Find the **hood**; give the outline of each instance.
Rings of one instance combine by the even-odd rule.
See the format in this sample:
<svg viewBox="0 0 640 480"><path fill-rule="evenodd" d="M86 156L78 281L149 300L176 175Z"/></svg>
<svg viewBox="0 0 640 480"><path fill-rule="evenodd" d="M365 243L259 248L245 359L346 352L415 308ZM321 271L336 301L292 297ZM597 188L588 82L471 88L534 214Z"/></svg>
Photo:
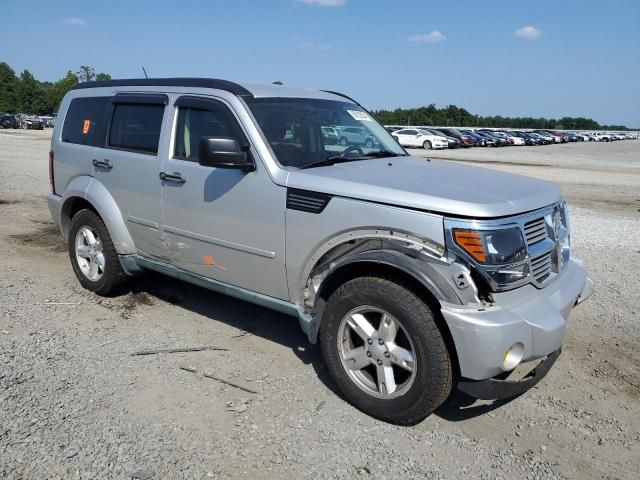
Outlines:
<svg viewBox="0 0 640 480"><path fill-rule="evenodd" d="M358 161L290 172L287 182L287 187L313 191L369 201L441 213L445 215L485 218L515 215L547 206L561 199L561 191L555 184L527 177L484 168L443 161L406 156Z"/></svg>

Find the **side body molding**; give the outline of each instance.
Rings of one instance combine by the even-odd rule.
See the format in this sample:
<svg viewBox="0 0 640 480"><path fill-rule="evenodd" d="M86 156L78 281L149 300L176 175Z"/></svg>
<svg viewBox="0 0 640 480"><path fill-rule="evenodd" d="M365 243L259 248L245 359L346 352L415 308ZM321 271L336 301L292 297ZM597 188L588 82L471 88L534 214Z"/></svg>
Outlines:
<svg viewBox="0 0 640 480"><path fill-rule="evenodd" d="M63 200L61 224L63 236L67 238L69 230L71 206L75 198L82 198L93 206L104 222L110 234L116 250L120 254L132 254L137 252L120 210L115 201L104 185L91 176L77 176L65 188L65 194Z"/></svg>

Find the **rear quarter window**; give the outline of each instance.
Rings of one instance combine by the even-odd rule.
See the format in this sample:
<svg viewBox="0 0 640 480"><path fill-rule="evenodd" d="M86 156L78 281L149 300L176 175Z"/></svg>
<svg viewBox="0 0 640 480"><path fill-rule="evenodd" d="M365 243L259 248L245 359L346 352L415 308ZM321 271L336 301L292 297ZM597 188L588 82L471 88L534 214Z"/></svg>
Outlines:
<svg viewBox="0 0 640 480"><path fill-rule="evenodd" d="M149 154L157 154L165 105L141 104L115 104L109 135L109 146Z"/></svg>
<svg viewBox="0 0 640 480"><path fill-rule="evenodd" d="M111 97L86 97L84 98L76 98L71 101L64 120L62 135L62 142L98 147L104 146L108 122L107 117L107 109Z"/></svg>

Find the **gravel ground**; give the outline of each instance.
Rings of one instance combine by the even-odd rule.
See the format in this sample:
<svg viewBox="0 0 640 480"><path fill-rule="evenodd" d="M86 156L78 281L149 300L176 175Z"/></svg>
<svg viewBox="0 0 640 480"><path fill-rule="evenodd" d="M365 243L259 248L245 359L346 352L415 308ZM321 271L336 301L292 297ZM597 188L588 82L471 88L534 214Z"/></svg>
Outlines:
<svg viewBox="0 0 640 480"><path fill-rule="evenodd" d="M0 131L0 478L226 479L245 478L492 478L636 478L640 467L640 298L636 276L640 263L640 142L630 141L607 144L584 144L443 152L451 160L491 162L485 166L558 180L572 205L573 253L584 259L598 286L592 298L572 314L564 352L546 379L520 398L505 403L475 402L460 394L419 425L407 428L389 425L365 416L340 398L322 363L317 347L307 344L294 319L157 275L144 276L126 295L102 299L82 289L72 273L65 247L50 219L44 198L48 190L47 154L51 132ZM228 349L131 357L140 349L212 345ZM205 372L258 392L254 394L201 375ZM546 155L545 165L534 165L531 150ZM611 156L612 165L600 159Z"/></svg>

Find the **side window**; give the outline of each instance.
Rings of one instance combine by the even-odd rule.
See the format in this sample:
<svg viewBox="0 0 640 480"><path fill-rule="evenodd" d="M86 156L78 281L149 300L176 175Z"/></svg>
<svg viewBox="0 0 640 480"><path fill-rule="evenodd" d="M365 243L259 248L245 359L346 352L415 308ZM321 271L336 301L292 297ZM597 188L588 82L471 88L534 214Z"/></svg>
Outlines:
<svg viewBox="0 0 640 480"><path fill-rule="evenodd" d="M146 104L124 104L115 104L112 118L109 136L109 146L144 153L157 154L164 110L164 105Z"/></svg>
<svg viewBox="0 0 640 480"><path fill-rule="evenodd" d="M181 106L178 102L178 115L174 151L174 158L193 161L198 161L199 140L203 137L223 137L237 139L241 145L245 143L244 136L234 117L227 107L217 101L207 101L200 104L193 102L185 102L187 106Z"/></svg>
<svg viewBox="0 0 640 480"><path fill-rule="evenodd" d="M65 117L61 137L63 142L96 147L104 147L107 127L107 110L111 97L85 97L73 99L70 104Z"/></svg>

